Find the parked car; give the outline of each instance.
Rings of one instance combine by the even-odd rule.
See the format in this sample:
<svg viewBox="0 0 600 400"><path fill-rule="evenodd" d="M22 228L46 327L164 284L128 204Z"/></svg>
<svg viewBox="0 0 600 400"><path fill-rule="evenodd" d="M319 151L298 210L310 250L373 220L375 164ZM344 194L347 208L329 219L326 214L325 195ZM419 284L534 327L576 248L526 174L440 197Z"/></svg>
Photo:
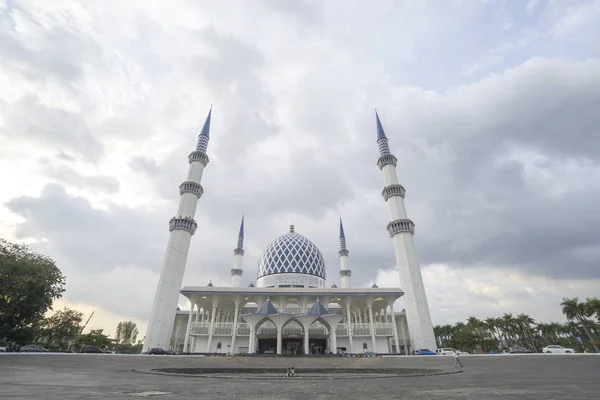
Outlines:
<svg viewBox="0 0 600 400"><path fill-rule="evenodd" d="M2 346L0 346L0 352L6 352L7 350L7 348Z"/></svg>
<svg viewBox="0 0 600 400"><path fill-rule="evenodd" d="M561 354L568 353L575 353L577 352L573 349L569 348L565 348L561 346L557 345L551 345L547 346L542 349L542 353L563 353Z"/></svg>
<svg viewBox="0 0 600 400"><path fill-rule="evenodd" d="M99 348L95 346L85 346L82 350L81 352L84 353L103 353L103 351Z"/></svg>
<svg viewBox="0 0 600 400"><path fill-rule="evenodd" d="M170 353L160 348L151 348L150 350L149 348L148 354L153 355L166 355Z"/></svg>
<svg viewBox="0 0 600 400"><path fill-rule="evenodd" d="M520 346L514 346L509 348L509 352L512 354L523 354L534 353L533 351L524 347Z"/></svg>
<svg viewBox="0 0 600 400"><path fill-rule="evenodd" d="M436 351L437 355L454 355L455 350L452 348L438 348Z"/></svg>
<svg viewBox="0 0 600 400"><path fill-rule="evenodd" d="M49 350L45 348L38 345L25 345L27 346L23 346L18 350L21 352L49 352Z"/></svg>
<svg viewBox="0 0 600 400"><path fill-rule="evenodd" d="M415 355L436 355L436 353L428 349L419 349L415 351Z"/></svg>

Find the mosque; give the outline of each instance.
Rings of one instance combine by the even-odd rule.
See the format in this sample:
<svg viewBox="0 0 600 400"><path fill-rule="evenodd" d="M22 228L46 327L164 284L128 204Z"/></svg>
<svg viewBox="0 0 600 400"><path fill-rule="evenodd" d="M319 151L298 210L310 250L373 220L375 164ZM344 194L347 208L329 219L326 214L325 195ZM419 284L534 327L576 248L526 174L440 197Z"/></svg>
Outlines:
<svg viewBox="0 0 600 400"><path fill-rule="evenodd" d="M268 244L259 259L256 283L242 288L244 245L244 220L242 216L231 272L232 287L196 286L181 287L191 240L197 228L194 218L197 204L203 192L201 178L209 160L206 153L210 137L211 109L199 136L196 149L187 157L190 165L187 179L179 186L181 198L176 216L169 221L170 236L145 338L144 351L153 348L171 349L180 352L237 354L241 353L286 354L374 353L411 354L417 349L437 349L420 267L413 240L414 224L407 215L404 203L405 189L398 181L396 170L397 159L390 151L388 140L376 111L376 125L379 154L377 164L383 175L384 187L381 195L388 206L391 220L387 227L393 246L402 288L379 288L375 284L370 288L352 287L345 232L340 218L339 231L340 287L327 285L324 258L318 247L291 225L288 231ZM190 301L190 311L180 311L177 306L180 293ZM406 309L394 310L394 302L402 296Z"/></svg>

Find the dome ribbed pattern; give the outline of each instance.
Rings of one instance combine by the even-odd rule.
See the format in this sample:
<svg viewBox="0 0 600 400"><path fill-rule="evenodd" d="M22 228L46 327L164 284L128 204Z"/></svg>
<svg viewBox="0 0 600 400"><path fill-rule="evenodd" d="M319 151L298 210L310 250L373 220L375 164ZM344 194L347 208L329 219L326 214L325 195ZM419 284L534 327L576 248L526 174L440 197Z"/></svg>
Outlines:
<svg viewBox="0 0 600 400"><path fill-rule="evenodd" d="M272 241L263 252L259 261L258 270L258 278L269 275L284 273L295 273L313 275L325 279L325 265L323 256L317 246L305 237L295 232L289 232Z"/></svg>

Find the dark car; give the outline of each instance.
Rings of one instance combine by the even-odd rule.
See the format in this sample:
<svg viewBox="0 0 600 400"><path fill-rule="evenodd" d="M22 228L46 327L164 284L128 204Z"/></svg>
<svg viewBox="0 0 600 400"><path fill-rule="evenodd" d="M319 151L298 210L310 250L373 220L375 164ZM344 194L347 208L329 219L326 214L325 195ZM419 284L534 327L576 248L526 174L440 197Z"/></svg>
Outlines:
<svg viewBox="0 0 600 400"><path fill-rule="evenodd" d="M428 349L419 349L415 351L415 355L436 355L436 353Z"/></svg>
<svg viewBox="0 0 600 400"><path fill-rule="evenodd" d="M82 350L81 352L84 353L103 353L103 351L99 348L95 346L85 346Z"/></svg>
<svg viewBox="0 0 600 400"><path fill-rule="evenodd" d="M509 353L514 354L523 354L534 353L533 351L524 347L518 346L514 346L509 348Z"/></svg>
<svg viewBox="0 0 600 400"><path fill-rule="evenodd" d="M45 348L38 345L25 345L27 346L22 346L19 350L19 352L49 352L49 350Z"/></svg>
<svg viewBox="0 0 600 400"><path fill-rule="evenodd" d="M170 353L160 348L151 348L148 352L148 354L153 355L166 355Z"/></svg>

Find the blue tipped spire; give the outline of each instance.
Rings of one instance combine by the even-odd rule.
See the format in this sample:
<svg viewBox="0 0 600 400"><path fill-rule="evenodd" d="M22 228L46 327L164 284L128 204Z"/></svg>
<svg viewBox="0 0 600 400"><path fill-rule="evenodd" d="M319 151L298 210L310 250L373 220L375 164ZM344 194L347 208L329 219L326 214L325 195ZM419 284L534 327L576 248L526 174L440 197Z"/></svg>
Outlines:
<svg viewBox="0 0 600 400"><path fill-rule="evenodd" d="M210 136L210 126L211 120L212 106L212 104L208 114L208 115L205 121L204 125L200 134L208 137Z"/></svg>
<svg viewBox="0 0 600 400"><path fill-rule="evenodd" d="M212 104L206 119L203 127L198 139L196 150L203 153L206 153L207 148L210 135L210 128L212 109Z"/></svg>
<svg viewBox="0 0 600 400"><path fill-rule="evenodd" d="M239 232L238 237L244 238L244 216L242 216L242 218Z"/></svg>
<svg viewBox="0 0 600 400"><path fill-rule="evenodd" d="M347 257L346 240L341 217L340 218L340 230L339 234L340 246L340 250L341 252L345 252Z"/></svg>
<svg viewBox="0 0 600 400"><path fill-rule="evenodd" d="M390 150L388 144L388 140L386 136L378 114L376 109L377 138L377 142L379 148L380 156L391 155Z"/></svg>
<svg viewBox="0 0 600 400"><path fill-rule="evenodd" d="M237 249L243 249L244 235L244 216L242 216L241 225L240 223L240 228L238 236L238 240Z"/></svg>
<svg viewBox="0 0 600 400"><path fill-rule="evenodd" d="M381 122L376 109L376 113L377 131L377 140L384 139L382 138L387 138L384 130L381 123Z"/></svg>

